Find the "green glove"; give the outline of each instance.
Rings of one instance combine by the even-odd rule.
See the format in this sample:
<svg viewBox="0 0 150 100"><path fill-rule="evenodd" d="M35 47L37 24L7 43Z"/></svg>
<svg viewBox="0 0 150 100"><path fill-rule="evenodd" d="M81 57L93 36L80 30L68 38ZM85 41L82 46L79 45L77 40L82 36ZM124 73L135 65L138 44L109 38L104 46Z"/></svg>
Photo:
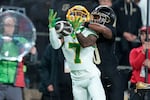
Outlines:
<svg viewBox="0 0 150 100"><path fill-rule="evenodd" d="M48 27L50 28L55 27L56 23L60 18L56 18L57 14L57 12L53 12L55 11L53 9L49 9L49 16L48 17L49 23Z"/></svg>
<svg viewBox="0 0 150 100"><path fill-rule="evenodd" d="M70 25L71 23L75 33L79 33L83 31L83 27L82 26L83 22L80 22L80 18L76 18L76 19L72 21L68 20L70 23Z"/></svg>

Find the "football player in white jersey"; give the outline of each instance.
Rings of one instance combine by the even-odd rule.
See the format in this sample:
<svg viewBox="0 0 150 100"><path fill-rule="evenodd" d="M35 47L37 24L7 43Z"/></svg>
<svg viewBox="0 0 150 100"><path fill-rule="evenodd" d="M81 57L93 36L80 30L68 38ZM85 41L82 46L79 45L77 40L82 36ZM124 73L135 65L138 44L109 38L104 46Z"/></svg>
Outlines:
<svg viewBox="0 0 150 100"><path fill-rule="evenodd" d="M67 35L68 36L61 36L61 38L57 35L59 34L61 34L56 31L56 23L58 19L56 18L57 14L57 13L52 10L50 10L49 19L49 36L50 42L53 48L55 49L62 48L66 61L69 66L71 71L70 72L72 80L73 92L74 100L106 100L105 92L101 82L100 79L101 72L99 70L96 66L93 61L94 56L94 52L96 44L96 41L98 37L96 33L93 31L83 26L82 27L83 22L89 21L90 19L90 14L85 7L84 7L80 5L75 5L77 6L74 6L68 10L66 17L68 21L71 25L73 29L73 31L72 33Z"/></svg>

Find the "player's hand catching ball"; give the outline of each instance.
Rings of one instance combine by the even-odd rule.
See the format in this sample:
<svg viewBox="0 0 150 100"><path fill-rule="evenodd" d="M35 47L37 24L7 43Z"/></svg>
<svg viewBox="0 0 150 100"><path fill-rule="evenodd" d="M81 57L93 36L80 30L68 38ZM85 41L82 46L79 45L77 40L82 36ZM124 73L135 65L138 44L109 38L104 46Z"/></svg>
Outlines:
<svg viewBox="0 0 150 100"><path fill-rule="evenodd" d="M51 28L55 27L56 25L56 23L60 18L55 17L57 16L57 12L53 12L55 11L53 9L49 9L49 16L48 17L49 23L48 27Z"/></svg>
<svg viewBox="0 0 150 100"><path fill-rule="evenodd" d="M77 34L83 31L83 27L82 26L83 22L80 21L80 18L74 18L76 19L72 21L68 20L70 23L70 25L71 23L75 33Z"/></svg>

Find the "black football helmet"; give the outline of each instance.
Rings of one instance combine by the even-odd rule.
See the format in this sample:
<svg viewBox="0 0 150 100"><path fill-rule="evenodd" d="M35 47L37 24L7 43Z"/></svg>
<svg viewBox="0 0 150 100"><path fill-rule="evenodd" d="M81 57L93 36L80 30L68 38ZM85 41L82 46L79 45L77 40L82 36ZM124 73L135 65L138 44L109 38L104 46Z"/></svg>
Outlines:
<svg viewBox="0 0 150 100"><path fill-rule="evenodd" d="M113 10L113 9L108 6L104 5L101 5L97 7L91 12L91 22L96 23L103 24L104 25L108 24L109 25L113 25L114 27L116 20L116 16Z"/></svg>

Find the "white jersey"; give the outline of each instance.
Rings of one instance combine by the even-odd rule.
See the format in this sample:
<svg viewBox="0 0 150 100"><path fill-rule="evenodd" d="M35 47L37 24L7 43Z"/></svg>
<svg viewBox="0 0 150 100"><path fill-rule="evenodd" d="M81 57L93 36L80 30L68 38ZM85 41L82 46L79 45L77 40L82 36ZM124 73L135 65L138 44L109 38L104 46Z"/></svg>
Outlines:
<svg viewBox="0 0 150 100"><path fill-rule="evenodd" d="M82 47L78 41L77 38L73 38L70 34L69 36L64 36L64 43L62 46L62 50L65 57L66 62L65 66L67 65L70 69L70 73L72 81L72 85L73 89L74 100L88 100L92 98L94 100L99 100L101 97L101 100L106 100L105 92L103 88L102 84L100 80L100 71L96 66L93 61L94 55L95 46L91 46L84 48L82 48ZM50 31L50 41L54 49L57 49L61 47L61 43L62 43L60 39L58 39L56 31L54 28L51 28ZM85 28L82 33L85 37L90 36L88 35L93 35L97 36L95 32Z"/></svg>
<svg viewBox="0 0 150 100"><path fill-rule="evenodd" d="M67 62L71 70L81 70L88 69L92 66L96 66L95 65L93 62L94 52L95 48L94 46L90 46L85 48L82 48L77 39L78 38L74 38L69 35L70 36L65 36L64 39L64 43L62 47L63 52ZM86 37L92 34L95 35L97 34L93 31L86 28L85 28L82 33L85 37Z"/></svg>

